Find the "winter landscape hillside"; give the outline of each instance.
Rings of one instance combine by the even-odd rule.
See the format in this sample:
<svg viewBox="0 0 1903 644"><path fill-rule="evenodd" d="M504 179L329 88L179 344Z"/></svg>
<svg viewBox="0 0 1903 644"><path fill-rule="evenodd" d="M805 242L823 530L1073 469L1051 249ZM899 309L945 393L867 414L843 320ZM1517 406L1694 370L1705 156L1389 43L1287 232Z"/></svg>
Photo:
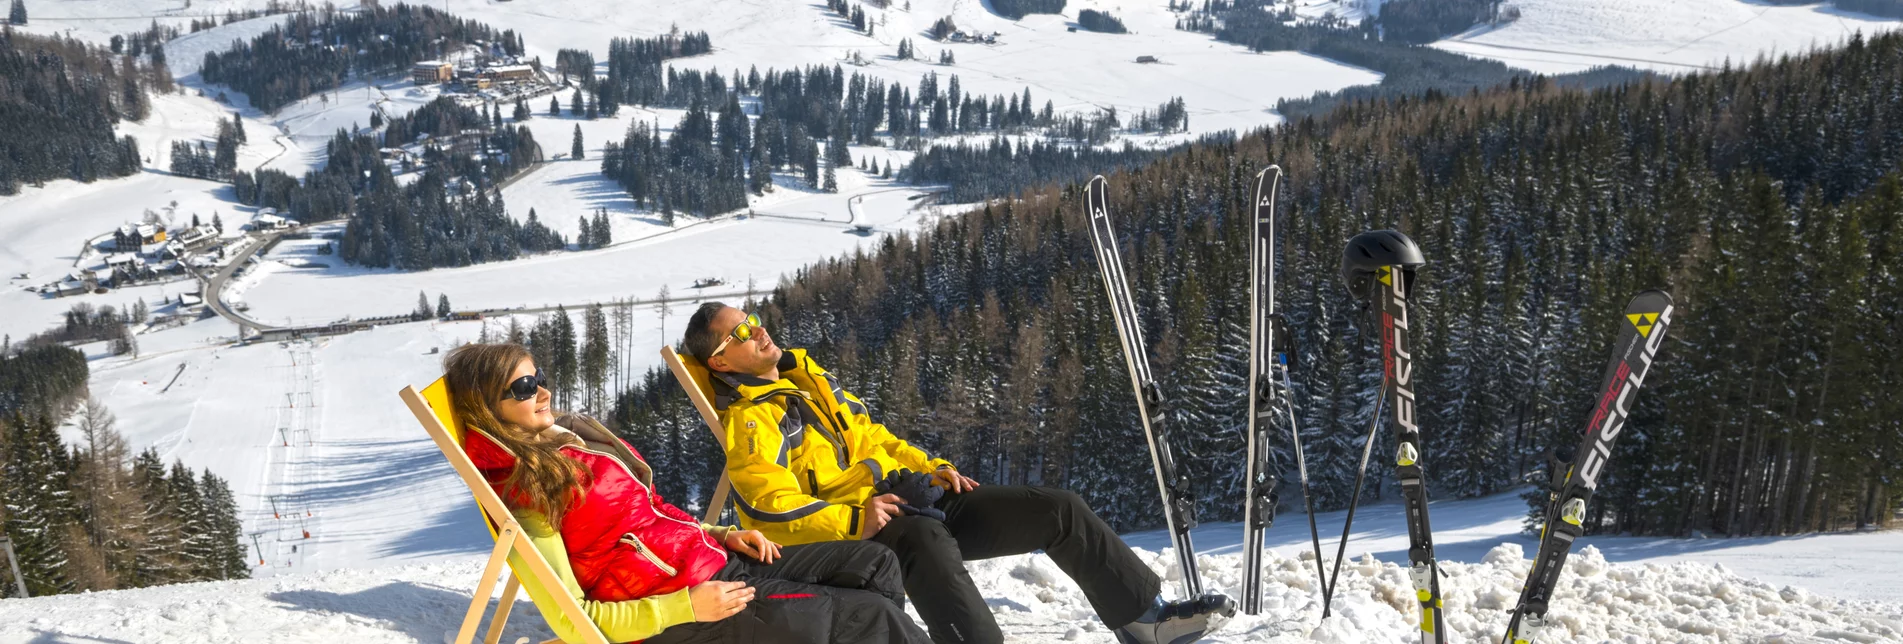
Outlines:
<svg viewBox="0 0 1903 644"><path fill-rule="evenodd" d="M490 545L466 491L395 395L403 385L424 385L441 375L442 351L565 315L584 327L589 305L607 305L616 344L610 400L585 411L610 416L615 394L636 388L699 302L759 300L818 263L875 253L1003 203L952 203L944 185L894 177L922 154L890 139L849 144L830 191L802 171L773 172L770 192L747 194L744 207L699 215L652 207L604 172L601 160L635 127L673 136L698 112L686 106L628 104L592 119L569 111L567 85L525 99L534 116L519 122L505 115L510 98L463 100L531 133L543 157L493 185L477 180L516 225L547 225L567 247L484 263L419 270L358 264L340 258L347 217L285 229L230 182L175 173L174 143L210 146L232 122L249 134L229 160L239 170L301 178L325 172L343 135L376 135L378 125L458 92L402 73L346 80L267 112L232 87L203 80L203 59L273 31L292 17L261 0L28 0L23 34L69 37L97 45L159 25L181 30L163 49L175 93L153 92L147 117L114 128L137 139L140 172L86 183L63 178L28 183L0 198L0 326L11 350L34 334L71 325L74 304L145 312L122 339L94 335L65 341L86 356L85 393L112 411L128 448L222 478L234 495L250 578L38 597L0 599L0 642L442 641L455 628ZM1302 51L1257 51L1179 26L1189 10L1167 0L1073 0L1059 13L1006 18L987 0L868 1L869 35L822 3L745 0L590 2L578 0L449 0L434 8L519 35L523 60L538 59L552 87L567 78L551 71L564 50L587 52L605 78L613 39L706 32L712 51L666 61L676 69L720 74L737 83L752 70L838 69L910 91L927 75L956 76L966 96L1032 96L1059 115L1140 114L1180 96L1187 122L1165 131L1120 130L1088 148L1160 154L1176 145L1283 124L1276 101L1382 82L1382 72ZM1691 538L1591 535L1576 548L1553 605L1568 642L1903 642L1903 532L1866 529L1787 537ZM1671 77L1821 49L1896 29L1903 21L1833 8L1748 1L1514 0L1518 20L1472 26L1430 46L1534 72L1561 75L1613 64ZM1295 491L1270 533L1265 615L1236 617L1212 642L1409 642L1418 637L1400 505L1388 501L1361 508L1331 618L1324 621ZM1498 640L1538 542L1526 533L1523 486L1433 504L1450 631L1458 642ZM1010 641L1113 641L1080 592L1040 553L971 565ZM142 223L175 232L204 229L220 252L173 258L173 272L104 289L81 274L123 260L113 233ZM1211 586L1228 591L1241 585L1240 525L1218 520L1195 531ZM1296 3L1301 20L1378 16L1379 1ZM1160 574L1173 575L1167 534L1134 530L1126 536ZM938 141L1027 145L1060 136L1026 129L964 133ZM436 175L404 170L430 143L381 152L398 186ZM551 636L524 600L503 641ZM1083 8L1116 14L1130 34L1097 33L1077 27ZM712 480L691 482L675 502L697 510ZM962 35L939 42L928 31L948 16ZM598 212L612 242L584 246ZM70 418L57 431L76 450L85 438ZM1317 513L1324 540L1346 514ZM757 123L763 99L747 97L741 106ZM688 426L681 436L705 440L705 428Z"/></svg>

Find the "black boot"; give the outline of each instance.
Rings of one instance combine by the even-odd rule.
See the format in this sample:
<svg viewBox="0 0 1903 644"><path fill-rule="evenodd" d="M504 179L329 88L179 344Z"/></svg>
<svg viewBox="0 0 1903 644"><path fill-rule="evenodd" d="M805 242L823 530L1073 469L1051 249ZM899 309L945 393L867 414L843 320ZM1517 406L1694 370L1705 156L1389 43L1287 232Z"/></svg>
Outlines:
<svg viewBox="0 0 1903 644"><path fill-rule="evenodd" d="M1120 644L1187 644L1198 640L1218 629L1237 610L1232 600L1218 593L1211 593L1196 598L1174 602L1163 602L1159 596L1151 607L1133 622L1115 630L1115 634Z"/></svg>

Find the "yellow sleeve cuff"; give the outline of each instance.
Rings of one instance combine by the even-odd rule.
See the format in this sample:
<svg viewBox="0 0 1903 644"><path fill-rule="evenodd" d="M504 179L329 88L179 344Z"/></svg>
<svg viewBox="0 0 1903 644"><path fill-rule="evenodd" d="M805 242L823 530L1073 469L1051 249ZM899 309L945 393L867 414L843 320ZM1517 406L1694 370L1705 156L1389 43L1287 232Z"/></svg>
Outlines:
<svg viewBox="0 0 1903 644"><path fill-rule="evenodd" d="M663 630L667 627L680 624L695 622L696 618L692 608L690 589L685 588L674 592L654 597L660 624Z"/></svg>
<svg viewBox="0 0 1903 644"><path fill-rule="evenodd" d="M724 540L731 531L738 529L736 526L718 526L702 523L701 527L706 534L724 546Z"/></svg>

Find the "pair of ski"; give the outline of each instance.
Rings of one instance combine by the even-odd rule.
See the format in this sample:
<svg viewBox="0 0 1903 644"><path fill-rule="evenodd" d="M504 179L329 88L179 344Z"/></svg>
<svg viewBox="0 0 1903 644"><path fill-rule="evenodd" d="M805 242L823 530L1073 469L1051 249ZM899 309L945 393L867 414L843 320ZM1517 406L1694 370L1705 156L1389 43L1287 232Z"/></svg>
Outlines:
<svg viewBox="0 0 1903 644"><path fill-rule="evenodd" d="M1416 268L1425 263L1412 241L1395 231L1379 231L1356 236L1344 252L1343 275L1350 289L1377 302L1376 327L1381 333L1383 374L1332 572L1324 574L1321 546L1309 489L1304 453L1292 402L1292 335L1275 307L1276 205L1282 170L1273 164L1258 173L1254 196L1254 225L1251 248L1251 354L1243 550L1244 554L1243 611L1251 615L1260 611L1263 538L1275 515L1277 477L1273 475L1267 446L1276 420L1284 419L1296 459L1323 598L1323 617L1328 616L1372 448L1386 408L1392 408L1398 429L1395 473L1401 485L1410 539L1408 570L1422 611L1420 625L1424 642L1439 643L1442 606L1428 514L1414 391L1414 358L1408 336L1407 302Z"/></svg>
<svg viewBox="0 0 1903 644"><path fill-rule="evenodd" d="M1428 514L1414 386L1414 358L1408 338L1407 300L1417 268L1424 263L1412 242L1396 231L1379 231L1356 236L1344 253L1343 274L1351 289L1376 301L1376 327L1381 333L1383 375L1332 574L1323 578L1320 544L1291 397L1292 336L1275 307L1275 204L1282 171L1273 165L1258 173L1253 202L1255 218L1251 247L1251 338L1244 513L1243 611L1252 615L1260 612L1263 535L1274 520L1279 480L1270 466L1267 446L1270 430L1278 417L1286 419L1297 463L1327 616L1383 407L1392 407L1398 429L1395 473L1400 482L1409 532L1409 575L1421 607L1420 627L1424 644L1444 643L1441 594ZM1512 644L1530 644L1544 626L1547 604L1573 540L1583 533L1584 514L1632 403L1670 323L1672 303L1668 294L1654 289L1632 298L1605 377L1601 396L1576 453L1587 459L1556 480L1536 562L1510 619L1506 640ZM1137 400L1186 597L1204 595L1189 531L1196 526L1193 492L1187 476L1177 469L1163 415L1163 397L1149 369L1146 349L1107 210L1107 182L1099 175L1090 182L1086 195L1090 232Z"/></svg>
<svg viewBox="0 0 1903 644"><path fill-rule="evenodd" d="M1262 536L1274 519L1278 479L1269 466L1268 433L1277 417L1286 417L1301 473L1304 501L1308 503L1307 478L1291 401L1289 376L1292 336L1274 309L1274 202L1282 170L1272 165L1258 174L1255 198L1256 228L1251 247L1251 337L1245 514L1243 612L1253 615L1260 610ZM1086 199L1090 230L1099 267L1112 305L1111 310L1136 396L1140 423L1144 429L1165 512L1165 520L1180 570L1185 598L1204 596L1191 536L1195 525L1195 499L1188 477L1177 467L1164 411L1165 401L1151 372L1141 326L1128 286L1107 205L1107 181L1100 175L1088 184ZM1409 549L1417 571L1432 572L1432 551L1427 529L1425 490L1412 459L1403 468L1412 467L1415 475L1402 477L1409 501L1410 529L1420 547ZM1404 341L1406 320L1404 299L1384 299L1383 320ZM1403 363L1397 396L1406 399L1401 418L1405 426L1412 427L1412 391L1407 385L1412 363ZM1431 598L1423 594L1424 632L1431 633L1439 610L1437 585L1416 585L1434 591ZM1333 582L1320 574L1320 546L1312 505L1308 505L1309 522L1325 598L1332 595ZM1386 341L1390 375L1395 372L1394 356L1410 359L1404 349ZM1385 291L1404 298L1406 284L1397 273ZM1381 416L1377 408L1368 446ZM1361 469L1365 472L1368 453L1364 448ZM1403 439L1414 446L1419 434ZM1340 552L1334 575L1339 576ZM1349 534L1345 525L1342 548Z"/></svg>

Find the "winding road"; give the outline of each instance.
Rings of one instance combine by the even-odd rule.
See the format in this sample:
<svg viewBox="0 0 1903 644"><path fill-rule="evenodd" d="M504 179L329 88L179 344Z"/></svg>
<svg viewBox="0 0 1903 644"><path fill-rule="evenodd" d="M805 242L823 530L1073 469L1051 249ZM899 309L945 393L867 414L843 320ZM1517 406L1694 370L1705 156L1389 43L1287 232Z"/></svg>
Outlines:
<svg viewBox="0 0 1903 644"><path fill-rule="evenodd" d="M237 257L222 267L205 281L204 298L206 305L219 315L232 321L240 326L240 338L242 339L245 330L262 331L277 328L249 318L230 308L223 300L222 291L233 275L250 261L255 254L269 246L282 235L283 231L273 231L251 241L237 253Z"/></svg>

